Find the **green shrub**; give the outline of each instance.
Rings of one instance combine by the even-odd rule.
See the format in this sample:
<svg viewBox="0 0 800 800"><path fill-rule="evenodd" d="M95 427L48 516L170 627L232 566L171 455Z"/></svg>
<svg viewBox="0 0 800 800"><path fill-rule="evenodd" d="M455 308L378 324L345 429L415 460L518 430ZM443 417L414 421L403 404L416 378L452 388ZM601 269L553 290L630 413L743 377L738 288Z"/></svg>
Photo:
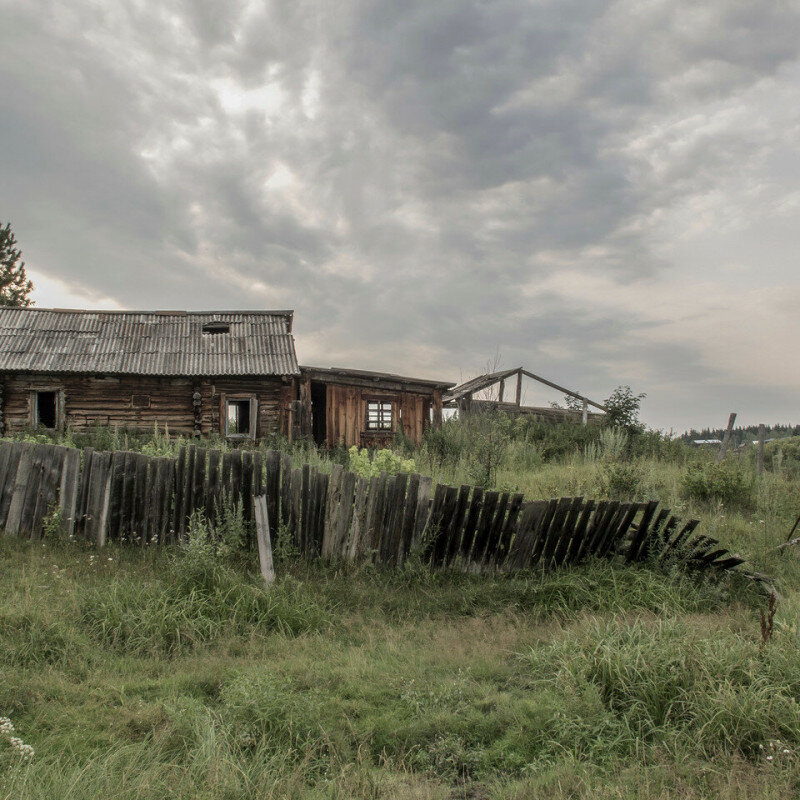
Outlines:
<svg viewBox="0 0 800 800"><path fill-rule="evenodd" d="M406 459L389 449L378 449L371 454L366 448L359 449L354 446L349 449L349 468L360 476L366 478L379 475L382 471L392 475L400 473L411 473L417 468L413 459Z"/></svg>
<svg viewBox="0 0 800 800"><path fill-rule="evenodd" d="M772 468L776 474L782 474L792 480L800 480L800 436L793 436L775 440L766 444L765 449L765 465Z"/></svg>
<svg viewBox="0 0 800 800"><path fill-rule="evenodd" d="M605 463L600 472L600 488L602 493L610 499L619 500L631 500L636 498L640 491L644 481L644 477L641 467L633 462Z"/></svg>
<svg viewBox="0 0 800 800"><path fill-rule="evenodd" d="M701 502L719 501L727 506L749 508L753 501L753 480L742 469L727 462L720 464L698 464L690 465L681 480L681 494L685 499Z"/></svg>

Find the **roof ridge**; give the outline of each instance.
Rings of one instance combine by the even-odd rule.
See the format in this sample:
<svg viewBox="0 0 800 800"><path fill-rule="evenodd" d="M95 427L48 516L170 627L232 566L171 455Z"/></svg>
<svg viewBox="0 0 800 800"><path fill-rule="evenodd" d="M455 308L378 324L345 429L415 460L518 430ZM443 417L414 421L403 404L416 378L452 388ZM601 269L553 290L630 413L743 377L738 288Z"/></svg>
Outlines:
<svg viewBox="0 0 800 800"><path fill-rule="evenodd" d="M122 315L126 314L137 315L147 314L165 316L193 316L215 314L270 315L279 316L287 316L295 314L293 309L260 309L250 310L230 309L214 310L216 309L188 311L184 310L175 310L147 309L143 310L129 309L85 309L29 306L23 307L4 306L0 307L0 311L48 312L64 314L111 314Z"/></svg>

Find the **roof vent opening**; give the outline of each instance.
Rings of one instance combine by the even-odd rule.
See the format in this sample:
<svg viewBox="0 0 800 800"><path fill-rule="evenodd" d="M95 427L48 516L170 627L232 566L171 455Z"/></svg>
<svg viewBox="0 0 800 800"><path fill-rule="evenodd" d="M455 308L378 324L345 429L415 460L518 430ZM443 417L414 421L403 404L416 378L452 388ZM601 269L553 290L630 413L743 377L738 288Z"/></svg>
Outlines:
<svg viewBox="0 0 800 800"><path fill-rule="evenodd" d="M214 321L203 324L201 332L215 335L229 333L230 331L230 323L219 321Z"/></svg>

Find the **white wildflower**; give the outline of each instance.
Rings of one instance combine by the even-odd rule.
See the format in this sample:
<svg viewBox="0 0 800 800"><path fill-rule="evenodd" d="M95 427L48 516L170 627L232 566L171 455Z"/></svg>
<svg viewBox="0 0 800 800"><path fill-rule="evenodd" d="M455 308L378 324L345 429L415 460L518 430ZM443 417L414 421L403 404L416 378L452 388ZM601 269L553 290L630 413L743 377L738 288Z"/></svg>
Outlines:
<svg viewBox="0 0 800 800"><path fill-rule="evenodd" d="M772 755L768 755L766 760L771 761L773 760L773 756Z"/></svg>

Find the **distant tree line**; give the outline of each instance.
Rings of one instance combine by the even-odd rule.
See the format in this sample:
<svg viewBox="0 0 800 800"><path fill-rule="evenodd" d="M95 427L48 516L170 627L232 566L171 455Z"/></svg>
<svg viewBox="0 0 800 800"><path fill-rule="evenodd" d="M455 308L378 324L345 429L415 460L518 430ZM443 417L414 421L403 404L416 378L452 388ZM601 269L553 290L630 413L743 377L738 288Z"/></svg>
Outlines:
<svg viewBox="0 0 800 800"><path fill-rule="evenodd" d="M692 429L679 436L681 440L690 444L696 440L723 439L725 428L710 429L705 428L700 430ZM748 426L735 427L732 432L730 442L733 447L757 440L758 434L758 425ZM800 436L800 425L782 424L766 425L766 438L770 439Z"/></svg>

